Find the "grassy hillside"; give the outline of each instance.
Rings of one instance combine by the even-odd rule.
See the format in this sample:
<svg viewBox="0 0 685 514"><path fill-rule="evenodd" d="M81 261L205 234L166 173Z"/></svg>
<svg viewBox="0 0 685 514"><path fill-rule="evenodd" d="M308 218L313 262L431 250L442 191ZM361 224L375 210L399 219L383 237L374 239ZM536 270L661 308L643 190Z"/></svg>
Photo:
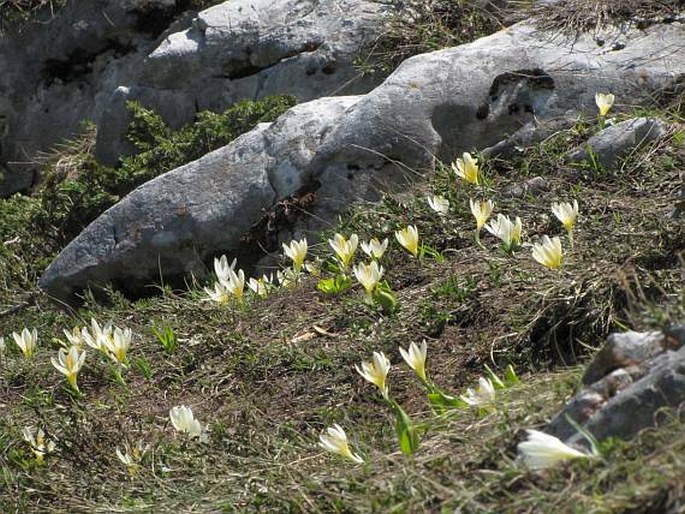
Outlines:
<svg viewBox="0 0 685 514"><path fill-rule="evenodd" d="M587 119L506 161L481 159L482 184L474 185L457 178L447 163L430 172L406 194L387 196L378 204L357 206L310 251L308 260L323 259L323 278L331 277L331 248L324 242L336 232L391 240L382 262L387 282L397 300L396 309L367 304L359 284L335 296L317 290L318 277L305 274L295 286L279 288L263 299L246 292L245 303L216 304L200 288L176 292L161 286L156 297L131 302L112 290L104 301L87 294L81 307L71 313L58 309L27 280L20 282L5 268L0 307L0 332L7 346L0 362L0 423L0 511L135 512L139 511L220 512L246 511L311 512L661 512L684 500L685 434L682 412L669 412L661 427L643 432L634 442L602 441L603 459L575 462L534 473L515 462L516 444L524 438L523 429L541 427L577 389L583 364L611 331L657 327L685 319L683 288L683 222L669 216L682 180L685 155L683 127L629 157L615 169L566 163L560 156L598 130L596 119ZM522 383L498 392L494 407L480 411L454 408L440 414L432 411L420 384L397 350L427 340L429 375L440 388L457 395L474 386L488 364L499 376L512 363ZM51 364L66 330L89 324L91 317L134 332L124 369L89 346L76 392ZM384 352L393 364L388 377L391 396L407 411L420 435L420 447L412 457L399 452L393 417L377 390L354 370L375 351ZM476 245L470 199L493 199L496 213L522 217L524 246L509 256L485 229ZM326 453L317 444L320 433L335 423L342 425L363 465ZM566 254L561 270L549 270L533 260L530 245L544 234L560 237ZM188 405L207 431L204 443L175 430L169 418L170 408ZM2 221L6 267L41 269L28 250L16 255L16 226ZM580 207L573 247L550 209L551 203L576 200ZM398 245L393 232L415 224L423 244L433 249L418 260ZM56 447L40 461L22 437L25 427L41 428ZM10 334L26 327L38 330L37 354L25 359ZM683 95L648 111L675 124L684 122ZM547 180L547 190L515 197L506 192L539 174ZM428 194L441 194L450 201L448 216L438 216L425 202ZM618 98L613 113L619 120L632 115ZM128 467L116 456L117 449L136 460ZM22 212L22 200L14 199L16 212ZM355 262L367 260L359 250Z"/></svg>

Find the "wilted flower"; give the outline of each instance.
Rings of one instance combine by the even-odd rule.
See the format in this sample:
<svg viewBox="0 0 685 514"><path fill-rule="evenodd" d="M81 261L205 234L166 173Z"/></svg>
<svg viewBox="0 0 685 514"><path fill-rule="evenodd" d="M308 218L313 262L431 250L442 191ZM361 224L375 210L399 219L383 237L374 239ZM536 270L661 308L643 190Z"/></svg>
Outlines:
<svg viewBox="0 0 685 514"><path fill-rule="evenodd" d="M132 335L131 330L127 328L123 330L115 326L112 338L106 340L105 343L109 355L112 360L120 366L125 367L127 366L127 352L130 346Z"/></svg>
<svg viewBox="0 0 685 514"><path fill-rule="evenodd" d="M35 353L37 345L37 331L35 328L30 331L26 328L24 328L21 333L13 332L12 336L26 358L31 358Z"/></svg>
<svg viewBox="0 0 685 514"><path fill-rule="evenodd" d="M384 269L382 265L378 266L378 262L374 261L369 264L360 263L352 269L358 281L365 289L367 297L371 298L374 290L382 277Z"/></svg>
<svg viewBox="0 0 685 514"><path fill-rule="evenodd" d="M231 293L223 284L216 281L213 288L204 287L204 291L206 292L208 296L207 300L213 301L220 304L226 304L230 302L233 297Z"/></svg>
<svg viewBox="0 0 685 514"><path fill-rule="evenodd" d="M417 228L413 225L410 225L405 228L401 230L395 232L395 236L398 242L408 251L415 257L418 257L419 249L418 245L419 237Z"/></svg>
<svg viewBox="0 0 685 514"><path fill-rule="evenodd" d="M452 168L456 175L462 178L468 182L477 185L479 184L479 168L477 159L473 158L469 152L464 152L462 158L457 158L455 163L452 163Z"/></svg>
<svg viewBox="0 0 685 514"><path fill-rule="evenodd" d="M431 196L428 196L427 199L428 204L432 210L436 212L439 216L444 216L448 214L450 204L449 200L439 195L435 195Z"/></svg>
<svg viewBox="0 0 685 514"><path fill-rule="evenodd" d="M126 467L131 477L135 475L140 467L141 462L148 449L148 446L144 445L140 440L135 447L129 448L127 444L124 453L117 447L115 451L118 458Z"/></svg>
<svg viewBox="0 0 685 514"><path fill-rule="evenodd" d="M517 447L519 458L529 468L534 470L547 468L563 461L579 458L588 458L592 456L568 446L561 441L557 437L535 430L530 429L526 431L529 439L518 444Z"/></svg>
<svg viewBox="0 0 685 514"><path fill-rule="evenodd" d="M373 352L373 362L363 362L361 368L359 366L355 366L356 370L363 378L377 386L380 390L384 398L388 399L388 388L386 384L386 378L390 368L390 362L384 354L383 352Z"/></svg>
<svg viewBox="0 0 685 514"><path fill-rule="evenodd" d="M45 455L52 453L55 449L55 443L45 437L44 431L40 428L37 431L35 437L31 428L26 426L23 430L23 437L30 447L35 456L37 463L43 463Z"/></svg>
<svg viewBox="0 0 685 514"><path fill-rule="evenodd" d="M287 246L284 242L282 245L285 255L293 261L293 269L298 273L301 269L307 254L308 248L307 240L304 238L299 241L293 241Z"/></svg>
<svg viewBox="0 0 685 514"><path fill-rule="evenodd" d="M329 239L329 244L336 254L337 259L341 266L343 271L347 270L355 254L358 244L358 237L355 233L350 236L349 240L337 232L333 239Z"/></svg>
<svg viewBox="0 0 685 514"><path fill-rule="evenodd" d="M534 259L541 264L551 269L557 269L561 267L563 258L562 245L559 237L556 236L551 239L546 235L542 235L542 243L535 243L533 246L533 250L532 254Z"/></svg>
<svg viewBox="0 0 685 514"><path fill-rule="evenodd" d="M64 374L69 384L78 392L77 377L84 363L86 355L86 352L76 346L72 346L68 351L62 348L58 351L58 360L51 356L51 361L53 365L60 373Z"/></svg>
<svg viewBox="0 0 685 514"><path fill-rule="evenodd" d="M595 101L598 108L600 116L606 116L606 115L613 105L615 98L613 94L607 93L602 93L598 92L595 96Z"/></svg>
<svg viewBox="0 0 685 514"><path fill-rule="evenodd" d="M478 381L479 385L476 389L468 388L465 395L460 395L460 399L470 406L483 408L493 404L495 400L495 389L490 379L481 376Z"/></svg>
<svg viewBox="0 0 685 514"><path fill-rule="evenodd" d="M361 245L363 252L373 259L380 260L384 254L387 249L388 244L388 240L387 238L381 243L378 239L374 238L367 242L362 242Z"/></svg>
<svg viewBox="0 0 685 514"><path fill-rule="evenodd" d="M411 344L407 351L401 347L399 349L401 355L405 361L415 372L423 382L427 381L426 369L425 366L427 354L427 344L424 339L420 347L413 342Z"/></svg>
<svg viewBox="0 0 685 514"><path fill-rule="evenodd" d="M330 426L325 433L319 436L320 440L319 445L320 446L327 451L340 455L357 463L364 463L363 459L358 455L354 453L350 450L347 437L345 432L338 424L334 424L331 428Z"/></svg>
<svg viewBox="0 0 685 514"><path fill-rule="evenodd" d="M201 424L194 416L191 408L183 405L172 408L169 412L169 416L172 424L176 430L182 433L187 433L191 439L196 437L203 443L206 439L206 435Z"/></svg>
<svg viewBox="0 0 685 514"><path fill-rule="evenodd" d="M522 240L522 223L520 218L516 217L515 222L512 222L510 218L501 214L499 214L496 220L492 220L490 223L485 225L486 230L501 240L503 248L507 252L511 252L521 244Z"/></svg>

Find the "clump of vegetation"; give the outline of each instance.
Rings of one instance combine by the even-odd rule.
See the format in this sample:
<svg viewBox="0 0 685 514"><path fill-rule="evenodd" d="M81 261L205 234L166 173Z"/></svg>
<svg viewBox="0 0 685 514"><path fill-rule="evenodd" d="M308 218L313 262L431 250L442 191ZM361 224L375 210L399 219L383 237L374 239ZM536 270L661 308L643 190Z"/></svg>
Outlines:
<svg viewBox="0 0 685 514"><path fill-rule="evenodd" d="M158 114L134 102L128 104L133 116L127 135L139 153L123 158L118 168L105 167L95 160L92 150L95 139L95 126L86 126L81 136L56 148L55 152L46 157L44 176L38 189L29 197L18 196L0 201L0 237L8 245L0 250L0 279L24 289L33 283L54 255L100 214L142 183L193 160L228 143L240 135L254 128L258 123L272 121L296 103L293 97L273 96L257 101L246 100L237 103L222 113L200 111L193 122L176 131L170 129Z"/></svg>
<svg viewBox="0 0 685 514"><path fill-rule="evenodd" d="M357 61L360 72L389 74L404 60L414 55L463 44L493 33L514 21L513 15L515 2L493 2L486 5L472 0L407 0L393 3L395 10L384 33L377 39L371 49Z"/></svg>

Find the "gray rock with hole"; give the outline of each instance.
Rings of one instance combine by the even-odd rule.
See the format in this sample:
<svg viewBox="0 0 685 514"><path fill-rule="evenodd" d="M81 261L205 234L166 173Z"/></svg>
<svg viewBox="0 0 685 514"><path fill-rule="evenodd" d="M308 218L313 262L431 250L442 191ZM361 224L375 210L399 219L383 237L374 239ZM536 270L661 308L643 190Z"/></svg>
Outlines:
<svg viewBox="0 0 685 514"><path fill-rule="evenodd" d="M299 189L317 190L316 200L308 211L328 221L358 198L369 198L394 187L406 187L408 178L433 165L437 156L446 161L463 152L485 148L503 140L524 126L578 112L595 113L594 94L598 91L614 91L619 102L629 97L631 105L649 98L649 90L672 86L685 71L685 52L674 52L672 47L683 44L685 30L678 23L625 33L629 43L622 51L610 52L597 46L591 36L568 42L537 31L534 25L524 22L473 43L407 59L382 85L363 96L301 105L278 120L258 138L248 135L215 154L229 160L223 170L219 161L212 161L218 172L239 173L243 153L248 167L259 161L274 187L272 195L263 195L252 209L231 190L234 178L218 180L215 187L243 208L226 207L221 194L201 194L209 179L198 178L202 187L186 189L183 202L193 204L208 227L233 226L244 228L256 222L268 196L274 202ZM188 184L193 172L204 178L204 159L156 179L136 191L95 222L100 232L126 232L124 209L136 206L135 223L149 226L144 238L105 246L91 236L95 229L91 226L58 257L41 280L42 287L60 298L89 283L100 284L108 280L155 280L158 276L159 249L149 243L158 229L168 233L180 201L174 178L179 173ZM204 229L194 234L192 245L201 249L193 258L194 262L213 253L240 252L239 230L217 236ZM163 267L166 274L183 273L188 267L189 252L181 251ZM642 98L633 88L639 82L645 93ZM146 207L151 192L155 192L151 201L160 209ZM176 238L178 244L189 244L186 238ZM133 261L140 272L126 268ZM174 252L171 243L164 251Z"/></svg>

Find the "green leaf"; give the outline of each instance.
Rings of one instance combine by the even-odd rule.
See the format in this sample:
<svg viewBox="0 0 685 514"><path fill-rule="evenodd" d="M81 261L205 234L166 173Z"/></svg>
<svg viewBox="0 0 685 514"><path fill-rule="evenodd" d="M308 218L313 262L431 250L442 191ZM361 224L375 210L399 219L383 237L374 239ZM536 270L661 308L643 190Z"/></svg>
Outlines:
<svg viewBox="0 0 685 514"><path fill-rule="evenodd" d="M317 289L326 294L339 294L349 288L353 283L352 279L344 275L337 275L334 277L320 280L317 284Z"/></svg>
<svg viewBox="0 0 685 514"><path fill-rule="evenodd" d="M504 383L508 388L521 382L517 375L512 365L510 363L505 370L504 379Z"/></svg>
<svg viewBox="0 0 685 514"><path fill-rule="evenodd" d="M470 406L458 397L455 397L444 393L438 390L439 391L432 392L427 395L432 408L438 414L442 414L451 409L462 409L467 408Z"/></svg>
<svg viewBox="0 0 685 514"><path fill-rule="evenodd" d="M397 403L393 402L393 406L396 416L396 431L400 448L403 454L408 455L412 455L418 450L419 444L419 437L416 429L412 423L409 417L406 413Z"/></svg>
<svg viewBox="0 0 685 514"><path fill-rule="evenodd" d="M489 378L496 390L497 389L504 389L507 387L503 381L498 377L490 367L486 364L484 365L486 372L487 377Z"/></svg>

